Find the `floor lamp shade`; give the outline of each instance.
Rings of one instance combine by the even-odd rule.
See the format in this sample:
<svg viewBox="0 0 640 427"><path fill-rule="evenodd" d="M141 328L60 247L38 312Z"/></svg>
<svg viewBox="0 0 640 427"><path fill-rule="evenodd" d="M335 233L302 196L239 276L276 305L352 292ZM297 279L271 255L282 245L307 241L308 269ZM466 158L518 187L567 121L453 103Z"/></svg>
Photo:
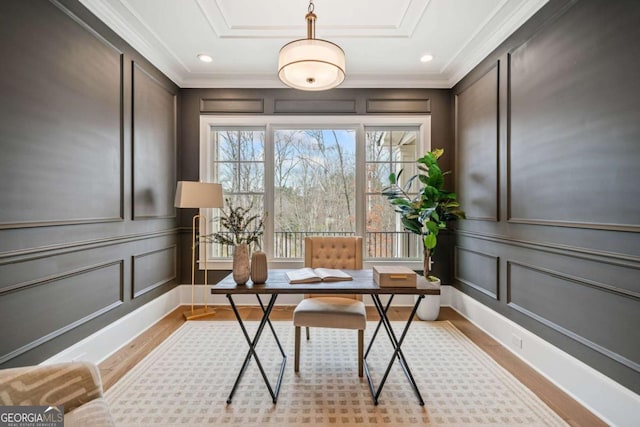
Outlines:
<svg viewBox="0 0 640 427"><path fill-rule="evenodd" d="M222 184L186 181L178 181L176 190L175 201L175 207L182 208L217 208L223 206Z"/></svg>

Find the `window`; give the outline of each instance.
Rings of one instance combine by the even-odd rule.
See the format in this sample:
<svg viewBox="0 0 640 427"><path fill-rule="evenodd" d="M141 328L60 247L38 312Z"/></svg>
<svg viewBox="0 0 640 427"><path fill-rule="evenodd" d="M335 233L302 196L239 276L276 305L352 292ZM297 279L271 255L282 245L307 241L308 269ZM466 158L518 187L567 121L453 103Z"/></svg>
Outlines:
<svg viewBox="0 0 640 427"><path fill-rule="evenodd" d="M420 256L418 252L420 247L418 236L403 230L398 217L384 196L380 195L381 191L389 184L388 178L391 172L397 173L403 169L400 182L416 173L416 158L419 134L415 128L365 127L366 152L365 167L367 176L366 197L366 223L365 244L365 257L372 259L381 258L395 258L414 259Z"/></svg>
<svg viewBox="0 0 640 427"><path fill-rule="evenodd" d="M356 231L355 194L355 177L356 173L355 156L355 133L353 129L275 129L274 134L274 211L273 258L298 258L303 256L303 243L306 236L316 235L335 236L354 235Z"/></svg>
<svg viewBox="0 0 640 427"><path fill-rule="evenodd" d="M208 181L222 183L224 198L236 206L240 206L249 208L261 217L264 213L264 195L265 133L264 129L236 127L212 127L210 130L211 146ZM221 245L213 245L210 252L214 258L231 257L231 248ZM215 228L214 231L222 231Z"/></svg>
<svg viewBox="0 0 640 427"><path fill-rule="evenodd" d="M387 184L389 172L404 169L403 178L415 174L415 159L428 148L429 117L399 118L361 116L357 117L279 117L269 116L225 117L201 116L201 180L222 183L225 197L234 204L249 207L258 215L266 214L263 247L273 266L298 266L302 264L304 237L314 235L363 235L365 261L383 262L388 259L414 261L415 268L420 268L419 242L416 236L402 230L398 216L380 192ZM211 243L209 262L221 268L230 268L230 248ZM217 213L213 212L207 216L214 219L208 226L208 232L218 231Z"/></svg>

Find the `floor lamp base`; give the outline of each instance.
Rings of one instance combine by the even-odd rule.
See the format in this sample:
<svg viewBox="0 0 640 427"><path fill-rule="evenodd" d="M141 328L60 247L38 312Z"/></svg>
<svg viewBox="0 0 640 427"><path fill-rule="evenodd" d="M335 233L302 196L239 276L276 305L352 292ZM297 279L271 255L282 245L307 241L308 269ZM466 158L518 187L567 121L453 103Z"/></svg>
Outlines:
<svg viewBox="0 0 640 427"><path fill-rule="evenodd" d="M183 313L185 320L193 320L200 319L208 317L215 315L216 311L210 307L202 307L204 308L195 309L187 311Z"/></svg>

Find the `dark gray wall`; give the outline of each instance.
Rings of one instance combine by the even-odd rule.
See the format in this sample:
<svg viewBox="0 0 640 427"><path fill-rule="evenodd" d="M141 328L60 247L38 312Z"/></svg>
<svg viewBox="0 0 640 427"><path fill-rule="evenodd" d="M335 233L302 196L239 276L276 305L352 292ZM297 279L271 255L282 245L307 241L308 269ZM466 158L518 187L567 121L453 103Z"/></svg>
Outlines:
<svg viewBox="0 0 640 427"><path fill-rule="evenodd" d="M199 118L201 114L223 114L292 115L298 114L317 115L325 114L338 115L351 115L380 114L389 115L426 114L431 116L431 146L445 148L445 154L441 160L444 170L450 170L453 166L453 136L452 132L450 91L438 89L336 89L324 92L306 92L289 89L181 89L181 135L178 153L180 176L181 180L199 180ZM446 283L451 283L452 235L444 233L435 258L434 272ZM191 218L196 212L184 209L179 213L181 232L181 247L184 253L190 252ZM181 259L183 273L181 279L182 283L190 283L190 260L186 256ZM211 281L216 282L229 273L218 271L210 275ZM447 184L452 188L453 182Z"/></svg>
<svg viewBox="0 0 640 427"><path fill-rule="evenodd" d="M176 284L178 251L175 211L172 200L175 189L178 88L74 0L56 2L42 1L3 1L0 16L0 99L0 315L0 368L37 363L57 353L170 289Z"/></svg>
<svg viewBox="0 0 640 427"><path fill-rule="evenodd" d="M469 219L460 223L455 246L455 284L463 291L631 389L640 393L640 234L640 78L640 3L635 1L565 0L550 2L454 88L457 188Z"/></svg>

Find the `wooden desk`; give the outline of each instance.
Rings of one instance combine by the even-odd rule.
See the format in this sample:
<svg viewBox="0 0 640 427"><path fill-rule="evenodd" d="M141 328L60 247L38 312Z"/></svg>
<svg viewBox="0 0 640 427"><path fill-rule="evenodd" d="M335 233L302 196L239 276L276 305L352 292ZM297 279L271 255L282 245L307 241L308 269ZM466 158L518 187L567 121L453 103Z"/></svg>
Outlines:
<svg viewBox="0 0 640 427"><path fill-rule="evenodd" d="M272 398L273 404L277 402L287 357L280 343L269 317L279 294L365 294L371 296L380 318L374 333L364 355L364 364L365 372L375 406L391 369L396 358L400 364L421 405L425 404L401 349L402 344L419 305L425 295L439 295L440 289L429 285L425 278L417 278L427 288L382 288L374 283L371 270L342 270L354 277L352 281L328 282L321 282L302 284L290 284L286 275L287 270L269 270L269 277L266 284L255 284L237 285L230 274L217 284L211 287L211 294L225 294L238 321L249 347L246 357L227 400L230 404L238 385L252 357L254 358ZM269 381L256 352L256 347L264 329L268 325L272 332L283 358L275 387ZM377 387L373 384L367 362L367 357L372 348L381 326L385 329L394 349L393 354L381 381ZM233 300L233 295L255 294L264 313L253 339L249 335ZM387 316L387 312L395 295L418 295L412 311L399 338L396 335ZM386 305L381 302L380 295L391 295ZM270 295L269 302L265 305L259 295Z"/></svg>

